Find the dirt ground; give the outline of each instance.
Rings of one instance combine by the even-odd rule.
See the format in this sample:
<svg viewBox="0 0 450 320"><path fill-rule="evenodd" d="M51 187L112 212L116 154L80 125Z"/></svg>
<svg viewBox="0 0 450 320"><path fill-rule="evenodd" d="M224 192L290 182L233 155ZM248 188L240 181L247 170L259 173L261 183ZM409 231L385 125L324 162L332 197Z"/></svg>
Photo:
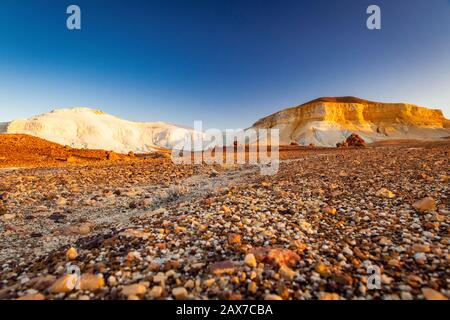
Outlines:
<svg viewBox="0 0 450 320"><path fill-rule="evenodd" d="M275 176L261 176L258 167L247 165L174 165L162 150L157 157L111 154L105 151L73 149L24 135L0 135L0 283L0 299L378 299L447 299L450 295L449 281L449 164L450 142L379 144L360 149L346 148L282 147L280 169ZM67 273L71 266L80 271L80 275Z"/></svg>

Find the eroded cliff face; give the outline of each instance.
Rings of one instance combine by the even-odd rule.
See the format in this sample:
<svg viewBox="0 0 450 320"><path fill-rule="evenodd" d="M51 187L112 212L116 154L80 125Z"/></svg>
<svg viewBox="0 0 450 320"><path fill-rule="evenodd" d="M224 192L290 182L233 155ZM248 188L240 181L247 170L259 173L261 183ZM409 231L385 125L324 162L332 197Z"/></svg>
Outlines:
<svg viewBox="0 0 450 320"><path fill-rule="evenodd" d="M259 120L254 124L252 128L278 128L280 132L280 144L287 144L294 142L304 145L311 143L322 146L335 146L337 142L341 142L352 133L357 133L369 142L392 139L406 139L435 140L450 136L450 121L444 118L442 111L420 107L415 105L398 103L385 103L373 102L352 97L343 97L341 98L320 98L299 106L286 109Z"/></svg>

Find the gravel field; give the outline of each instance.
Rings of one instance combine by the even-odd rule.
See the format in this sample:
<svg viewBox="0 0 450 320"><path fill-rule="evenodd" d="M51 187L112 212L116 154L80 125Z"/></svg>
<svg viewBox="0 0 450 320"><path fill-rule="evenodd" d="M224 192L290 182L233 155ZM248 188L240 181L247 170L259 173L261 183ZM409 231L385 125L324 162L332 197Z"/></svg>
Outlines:
<svg viewBox="0 0 450 320"><path fill-rule="evenodd" d="M449 214L450 142L380 146L358 149L312 149L283 152L279 173L274 176L261 176L257 167L248 166L176 166L167 159L156 159L110 162L93 165L46 168L0 169L0 299L305 299L448 299L450 295ZM376 283L370 270L375 270Z"/></svg>

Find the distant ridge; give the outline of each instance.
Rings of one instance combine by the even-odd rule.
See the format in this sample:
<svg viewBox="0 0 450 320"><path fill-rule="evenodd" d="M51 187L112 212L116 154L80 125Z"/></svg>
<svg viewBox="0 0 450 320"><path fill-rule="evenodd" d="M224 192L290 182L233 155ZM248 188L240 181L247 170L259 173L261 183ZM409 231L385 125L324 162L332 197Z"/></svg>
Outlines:
<svg viewBox="0 0 450 320"><path fill-rule="evenodd" d="M0 124L0 133L21 134L26 134L40 138L63 145L67 145L74 148L99 149L114 151L120 153L127 153L131 151L138 153L146 153L165 148L170 149L185 139L185 133L194 134L193 130L163 122L138 122L125 120L108 114L100 110L83 107L59 109L26 119L18 119L5 124Z"/></svg>

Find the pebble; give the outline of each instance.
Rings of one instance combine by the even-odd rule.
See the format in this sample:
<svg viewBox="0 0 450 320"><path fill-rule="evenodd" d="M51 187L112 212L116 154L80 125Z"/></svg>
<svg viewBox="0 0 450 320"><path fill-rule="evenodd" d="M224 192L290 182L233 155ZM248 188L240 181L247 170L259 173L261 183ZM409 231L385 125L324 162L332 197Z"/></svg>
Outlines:
<svg viewBox="0 0 450 320"><path fill-rule="evenodd" d="M426 263L427 262L427 258L425 254L423 252L419 252L414 255L414 258L416 262L417 263L422 265Z"/></svg>
<svg viewBox="0 0 450 320"><path fill-rule="evenodd" d="M257 266L257 262L254 254L250 253L245 256L245 260L244 261L246 265L252 268L255 268Z"/></svg>
<svg viewBox="0 0 450 320"><path fill-rule="evenodd" d="M222 261L212 264L211 268L211 272L216 275L229 274L231 274L235 272L235 267L233 262L229 260L225 260L227 261Z"/></svg>
<svg viewBox="0 0 450 320"><path fill-rule="evenodd" d="M436 208L436 201L431 197L426 197L418 201L416 201L413 205L413 207L420 212L424 213L427 212L434 211Z"/></svg>
<svg viewBox="0 0 450 320"><path fill-rule="evenodd" d="M252 281L250 282L249 283L247 289L251 294L255 294L257 292L258 288L257 284L253 281Z"/></svg>
<svg viewBox="0 0 450 320"><path fill-rule="evenodd" d="M282 265L279 270L280 275L281 275L284 279L292 281L296 276L298 274L287 266L286 265Z"/></svg>
<svg viewBox="0 0 450 320"><path fill-rule="evenodd" d="M448 298L446 297L441 293L431 288L422 288L422 293L424 296L426 300L448 300Z"/></svg>
<svg viewBox="0 0 450 320"><path fill-rule="evenodd" d="M161 297L163 292L163 288L160 286L155 286L150 290L149 295L154 299L156 299Z"/></svg>
<svg viewBox="0 0 450 320"><path fill-rule="evenodd" d="M175 298L177 300L184 300L188 297L188 293L186 289L187 288L182 287L177 287L172 290L172 294Z"/></svg>
<svg viewBox="0 0 450 320"><path fill-rule="evenodd" d="M141 284L137 283L139 284L133 284L124 286L122 289L121 293L126 296L129 297L131 296L132 298L144 295L147 291L147 287L145 285Z"/></svg>
<svg viewBox="0 0 450 320"><path fill-rule="evenodd" d="M116 277L111 275L111 276L108 277L108 284L113 287L116 286L117 286L118 282Z"/></svg>
<svg viewBox="0 0 450 320"><path fill-rule="evenodd" d="M85 273L81 275L80 285L80 289L82 290L91 291L96 291L100 289L105 286L105 282L103 277L98 275L96 275L89 273Z"/></svg>
<svg viewBox="0 0 450 320"><path fill-rule="evenodd" d="M67 293L75 289L78 280L78 276L75 274L67 274L62 276L57 280L53 283L49 289L50 292L55 293Z"/></svg>
<svg viewBox="0 0 450 320"><path fill-rule="evenodd" d="M283 298L278 295L272 294L267 294L266 296L265 294L264 300L283 300Z"/></svg>
<svg viewBox="0 0 450 320"><path fill-rule="evenodd" d="M324 292L320 292L319 295L319 299L322 300L341 300L341 296L340 298L339 294L335 293Z"/></svg>
<svg viewBox="0 0 450 320"><path fill-rule="evenodd" d="M277 265L280 267L284 265L286 265L292 267L294 266L300 261L300 257L293 251L289 249L277 248L273 249L270 249L267 255L267 259L268 261Z"/></svg>
<svg viewBox="0 0 450 320"><path fill-rule="evenodd" d="M45 296L41 293L34 293L32 294L27 294L18 298L17 300L45 300Z"/></svg>
<svg viewBox="0 0 450 320"><path fill-rule="evenodd" d="M76 249L72 247L68 249L66 253L66 256L69 261L73 261L74 260L78 257L78 253Z"/></svg>
<svg viewBox="0 0 450 320"><path fill-rule="evenodd" d="M395 197L395 194L391 191L386 188L381 188L376 192L376 196L379 197L390 199Z"/></svg>

